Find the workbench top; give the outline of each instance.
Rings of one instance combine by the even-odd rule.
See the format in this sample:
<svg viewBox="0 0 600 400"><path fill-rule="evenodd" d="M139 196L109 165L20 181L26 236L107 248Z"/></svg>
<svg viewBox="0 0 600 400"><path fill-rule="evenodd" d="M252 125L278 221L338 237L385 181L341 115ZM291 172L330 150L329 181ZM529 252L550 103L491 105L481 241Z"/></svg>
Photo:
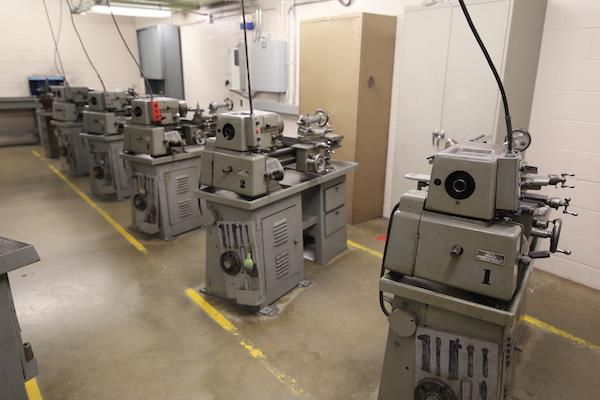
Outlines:
<svg viewBox="0 0 600 400"><path fill-rule="evenodd" d="M233 192L225 190L211 188L206 186L202 187L196 191L196 196L200 199L210 202L229 206L247 210L255 210L263 207L290 196L294 195L310 188L327 182L350 173L358 168L358 164L354 162L336 160L332 160L330 164L334 167L334 171L324 174L304 173L286 167L284 179L280 183L282 188L260 197L253 199L249 199Z"/></svg>

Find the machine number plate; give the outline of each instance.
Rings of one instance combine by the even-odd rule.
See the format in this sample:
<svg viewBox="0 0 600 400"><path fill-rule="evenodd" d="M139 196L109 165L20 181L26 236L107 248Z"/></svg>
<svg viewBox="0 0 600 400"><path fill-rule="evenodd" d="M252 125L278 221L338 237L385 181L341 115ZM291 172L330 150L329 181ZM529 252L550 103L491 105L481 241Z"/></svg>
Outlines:
<svg viewBox="0 0 600 400"><path fill-rule="evenodd" d="M479 261L485 262L501 266L505 265L506 257L505 255L485 250L478 250L475 255L475 259Z"/></svg>

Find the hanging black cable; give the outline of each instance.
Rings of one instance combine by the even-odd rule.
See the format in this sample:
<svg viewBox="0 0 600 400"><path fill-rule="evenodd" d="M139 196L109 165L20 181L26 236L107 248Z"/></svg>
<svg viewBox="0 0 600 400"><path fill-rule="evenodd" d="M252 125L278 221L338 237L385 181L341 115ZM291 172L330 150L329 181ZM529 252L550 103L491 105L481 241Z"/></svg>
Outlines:
<svg viewBox="0 0 600 400"><path fill-rule="evenodd" d="M153 99L153 92L149 82L145 75L143 70L140 64L131 50L126 41L114 14L113 14L111 5L110 0L106 0L106 4L108 5L113 22L120 37L123 43L129 54L139 70L142 77L143 78L151 99Z"/></svg>
<svg viewBox="0 0 600 400"><path fill-rule="evenodd" d="M66 0L67 4L69 7L69 11L72 25L78 38L84 53L90 65L96 74L97 77L100 82L104 92L106 92L106 87L102 78L88 53L81 36L77 28L73 15L73 9L69 0Z"/></svg>
<svg viewBox="0 0 600 400"><path fill-rule="evenodd" d="M394 207L391 213L388 221L386 241L385 243L384 252L380 272L380 280L385 274L386 269L385 266L385 261L387 253L389 241L390 236L393 223L393 218L401 203L397 203ZM379 301L382 312L388 317L391 313L386 309L385 304L383 292L380 289L379 294Z"/></svg>
<svg viewBox="0 0 600 400"><path fill-rule="evenodd" d="M249 65L248 43L247 36L246 16L244 0L241 0L242 11L243 27L244 35L245 57L247 77L248 95L250 110L250 114L253 115L253 103L251 83L251 77Z"/></svg>
<svg viewBox="0 0 600 400"><path fill-rule="evenodd" d="M500 91L502 98L504 109L507 133L508 149L509 154L513 152L513 136L512 121L509 109L509 104L503 83L487 49L480 36L475 26L468 10L463 0L459 0L461 8L469 26L485 57L488 64L493 73L495 79Z"/></svg>
<svg viewBox="0 0 600 400"><path fill-rule="evenodd" d="M58 47L58 41L54 31L47 5L46 0L42 0L44 7L46 16L55 48L55 66L59 74L61 74L67 87L69 86L66 76L62 59ZM56 58L58 58L59 64L57 66L56 62ZM61 22L62 20L62 6L61 8ZM60 69L59 67L60 64Z"/></svg>

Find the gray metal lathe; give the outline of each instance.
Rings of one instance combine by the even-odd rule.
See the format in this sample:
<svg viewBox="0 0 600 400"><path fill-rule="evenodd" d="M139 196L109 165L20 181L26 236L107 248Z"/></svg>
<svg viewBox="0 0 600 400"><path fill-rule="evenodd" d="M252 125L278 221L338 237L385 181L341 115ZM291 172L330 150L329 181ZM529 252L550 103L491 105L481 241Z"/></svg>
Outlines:
<svg viewBox="0 0 600 400"><path fill-rule="evenodd" d="M528 133L521 131L514 141L517 152L509 152L505 147L481 143L456 144L434 156L431 176L410 176L419 182L419 190L412 190L402 195L390 221L380 284L380 303L389 320L389 332L379 394L379 400L510 400L515 361L514 352L518 345L532 259L549 257L556 252L569 255L570 251L557 248L563 221L559 219L548 220L549 208L563 208L563 213L577 215L568 210L570 199L551 198L530 192L549 185L565 187L568 174L539 176L536 168L523 162L520 152L528 146L531 139ZM534 251L535 239L550 238L550 250ZM384 293L392 294L391 311L387 310Z"/></svg>
<svg viewBox="0 0 600 400"><path fill-rule="evenodd" d="M55 128L51 123L53 116L53 108L54 96L49 88L49 89L40 96L39 100L41 107L36 110L36 122L39 128L40 141L44 150L45 157L55 159L60 157L58 139L55 134Z"/></svg>
<svg viewBox="0 0 600 400"><path fill-rule="evenodd" d="M346 248L346 234L345 183L346 175L358 167L356 163L330 160L333 150L341 145L341 138L329 127L327 114L320 109L315 115L302 116L299 121L300 128L298 139L282 136L283 122L278 114L260 111L222 114L217 117L217 138L207 140L206 149L202 151L201 188L198 192L198 198L205 201L215 220L208 228L206 242L206 292L233 301L237 304L260 309L265 315L272 312L271 304L304 281L303 254L323 265Z"/></svg>
<svg viewBox="0 0 600 400"><path fill-rule="evenodd" d="M38 375L38 369L31 345L22 341L20 328L15 310L8 276L8 272L12 271L36 262L40 259L35 249L31 245L0 237L0 398L14 400L28 400L24 383Z"/></svg>
<svg viewBox="0 0 600 400"><path fill-rule="evenodd" d="M202 209L193 191L199 187L201 160L201 153L206 137L213 135L215 115L204 115L203 110L197 109L192 120L183 120L188 110L186 103L169 97L135 99L132 103L132 119L124 126L124 147L121 156L130 166L133 177L133 188L132 210L133 228L146 234L158 234L162 239L166 240L184 232L198 228L204 224ZM234 105L230 100L223 103L214 103L210 112L215 112L222 107L230 109Z"/></svg>
<svg viewBox="0 0 600 400"><path fill-rule="evenodd" d="M88 101L88 96L90 89L86 87L64 86L50 86L54 95L53 110L51 125L54 126L55 135L58 139L61 169L76 176L82 176L88 174L88 157L84 141L80 134L83 130L82 115L84 109Z"/></svg>
<svg viewBox="0 0 600 400"><path fill-rule="evenodd" d="M83 132L81 133L88 155L91 191L96 196L115 196L118 201L131 196L133 191L131 172L127 164L120 156L123 149L123 128L129 118L131 101L137 96L131 91L99 92L94 91L89 94L89 108L83 112Z"/></svg>

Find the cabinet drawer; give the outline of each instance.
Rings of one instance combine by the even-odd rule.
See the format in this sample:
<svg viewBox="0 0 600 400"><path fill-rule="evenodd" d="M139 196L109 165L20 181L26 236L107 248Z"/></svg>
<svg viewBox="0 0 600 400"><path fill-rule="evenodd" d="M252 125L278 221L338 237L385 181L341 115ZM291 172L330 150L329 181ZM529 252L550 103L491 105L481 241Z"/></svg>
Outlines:
<svg viewBox="0 0 600 400"><path fill-rule="evenodd" d="M345 204L346 199L346 195L345 182L340 183L327 189L324 192L325 213L327 213Z"/></svg>
<svg viewBox="0 0 600 400"><path fill-rule="evenodd" d="M346 211L345 207L341 207L325 215L325 236L329 236L345 226L346 224Z"/></svg>

